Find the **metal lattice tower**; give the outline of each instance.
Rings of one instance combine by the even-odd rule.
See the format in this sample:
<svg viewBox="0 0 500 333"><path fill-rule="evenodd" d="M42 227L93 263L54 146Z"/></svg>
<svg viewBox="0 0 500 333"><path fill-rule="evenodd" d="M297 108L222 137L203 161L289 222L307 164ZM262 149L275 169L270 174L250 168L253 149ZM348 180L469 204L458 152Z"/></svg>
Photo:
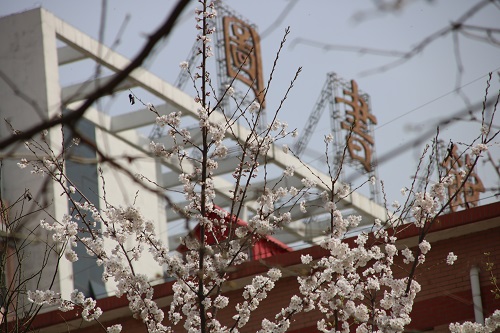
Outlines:
<svg viewBox="0 0 500 333"><path fill-rule="evenodd" d="M223 17L228 16L234 17L256 30L257 30L257 26L249 21L241 15L219 0L214 2L218 13L216 21L215 43L215 51L217 66L217 73L219 92L219 96L222 96L227 88L229 86L233 83L232 87L235 89L234 98L239 101L238 108L244 110L253 102L254 98L249 98L249 87L242 88L238 88L237 81L227 73L227 61L225 51L225 45ZM262 107L257 128L259 133L264 131L267 125L266 118L266 111L264 107ZM220 110L226 113L230 105L230 100L229 96L225 96L219 106Z"/></svg>
<svg viewBox="0 0 500 333"><path fill-rule="evenodd" d="M343 97L343 90L350 90L350 83L338 77L337 73L331 72L326 74L326 79L324 85L302 132L294 145L293 152L300 157L303 153L309 142L319 121L327 105L330 111L330 123L331 133L334 138L331 151L334 169L341 170L339 180L344 182L345 178L345 171L340 164L343 161L342 156L346 142L346 136L340 126L342 114L345 114L345 110L342 110L341 104L335 102L335 97ZM380 190L377 184L374 185L370 183L370 195L372 200L379 202L380 198ZM345 161L351 167L358 172L366 173L361 165L347 156ZM368 104L368 111L371 115L371 103L369 95L359 90L359 96ZM368 177L374 177L378 179L376 168L372 167L368 173ZM371 164L376 165L376 158L375 145L372 150L373 159ZM368 123L368 131L373 134L373 126Z"/></svg>
<svg viewBox="0 0 500 333"><path fill-rule="evenodd" d="M257 30L256 25L251 23L245 18L224 4L220 0L215 2L216 7L218 14L216 19L211 22L211 25L216 27L214 38L214 43L216 63L216 68L219 97L223 96L225 91L234 79L226 73L227 63L225 50L224 27L222 17L229 16L235 17ZM202 43L198 40L194 44L186 58L188 65L188 70L185 69L181 70L174 84L178 88L182 90L185 86L189 78L189 74L195 67L201 52ZM254 99L248 98L248 91L240 91L233 86L235 89L235 99L242 102L237 106L242 109L246 109ZM157 139L164 136L163 129L155 124L149 136L150 139ZM260 120L258 126L258 131L263 132L266 127L266 113L263 107L260 114ZM226 112L230 104L229 96L225 96L218 107L221 112Z"/></svg>
<svg viewBox="0 0 500 333"><path fill-rule="evenodd" d="M13 20L16 24L3 24L21 32L11 33L6 29L0 30L0 34L7 41L22 41L25 48L15 50L4 48L5 69L14 82L32 95L35 101L52 112L48 116L56 115L58 111L50 105L67 105L67 109L76 110L89 94L113 78L130 64L130 60L119 54L41 8L24 13L3 18L2 20ZM145 106L137 105L114 115L107 114L95 107L90 107L83 117L95 126L105 139L98 141L110 156L115 152L130 152L131 156L146 156L148 160L140 158L136 160L138 171L163 188L180 193L183 185L179 178L179 173L196 174L196 162L189 158L151 158L150 139L141 134L142 129L153 127L156 117ZM191 96L173 85L162 80L144 67L130 73L124 81L109 92L128 101L129 89L142 89L157 97L155 108L161 116L180 111L183 124L197 118L199 105ZM260 207L258 202L263 190L272 188L282 182L282 174L289 166L295 170L294 174L286 179L286 186L300 187L303 179L314 173L318 179L317 190L321 192L329 189L326 185L331 177L311 166L304 168L304 163L271 143L270 149L260 158L277 173L264 180L256 179L248 189L245 198L245 208L250 216ZM315 242L317 237L322 236L325 229L314 223L305 226L306 219L324 214L321 198L311 197L307 203L310 208L304 214L294 202L279 208L290 213L291 221L274 235L284 243L301 242ZM237 164L242 160L236 150L226 158L218 161L219 166L212 176L218 206L227 207L232 204L234 183L230 180ZM349 196L340 198L337 206L339 210L350 210L363 217L367 224L377 218L384 222L387 218L386 210L359 192L352 192ZM65 66L84 66L89 61L104 67L112 73L90 80L85 78L67 86L59 76L50 74L58 71ZM184 219L178 210L166 208L161 196L149 192L142 195L152 195L145 202L148 206L146 213L151 215L151 220L175 223ZM4 100L6 106L3 111L6 118L14 117L25 127L35 120L32 109L26 107L26 102L14 94L6 94ZM243 124L231 123L231 135L227 136L227 145L230 150L246 141L253 131ZM200 144L201 136L199 126L181 128L192 134L191 142L187 143L183 149L189 150ZM164 145L166 150L174 148L176 143L170 138L162 137L155 141ZM218 110L214 110L211 116L214 122L225 123L227 118ZM189 203L180 195L171 197L179 207L186 207ZM172 248L177 246L178 237L172 234L171 238L163 233ZM28 82L21 81L23 77L29 77L34 72L41 73ZM115 193L119 193L122 188L117 182ZM124 156L123 162L131 164L131 160ZM44 58L43 64L34 60ZM54 192L54 198L59 198L59 194ZM16 178L15 189L19 188ZM132 186L138 185L131 181Z"/></svg>
<svg viewBox="0 0 500 333"><path fill-rule="evenodd" d="M297 156L301 156L309 142L322 115L326 106L329 105L332 118L336 117L334 107L334 94L335 88L334 86L336 73L328 73L327 78L318 98L306 123L303 130L294 145L293 150ZM336 122L332 121L331 120L332 128Z"/></svg>
<svg viewBox="0 0 500 333"><path fill-rule="evenodd" d="M174 86L179 89L183 90L190 77L190 73L196 65L197 60L200 56L200 49L202 45L201 41L197 40L194 44L189 53L186 59L188 63L188 69L181 69L175 81ZM155 123L148 137L152 140L156 140L164 136L164 128L160 126Z"/></svg>

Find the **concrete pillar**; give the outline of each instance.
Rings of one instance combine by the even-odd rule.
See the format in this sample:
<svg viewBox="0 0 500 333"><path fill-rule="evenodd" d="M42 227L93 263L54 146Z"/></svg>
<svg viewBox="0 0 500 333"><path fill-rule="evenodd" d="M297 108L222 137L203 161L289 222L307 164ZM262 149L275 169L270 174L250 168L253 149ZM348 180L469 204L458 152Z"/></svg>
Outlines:
<svg viewBox="0 0 500 333"><path fill-rule="evenodd" d="M40 8L0 18L0 72L0 140L13 134L3 120L8 120L16 130L22 131L60 113L60 92L56 37L53 15ZM52 218L59 220L68 211L66 198L60 196L61 188L48 182L48 176L32 175L28 168L21 170L17 165L21 158L33 159L33 155L25 146L23 141L0 152L2 162L1 179L2 199L11 204L15 202L29 189L32 199L25 202L23 210L20 205L13 206L10 216L19 216L34 211L39 212L22 218L19 222L19 231L26 233L30 230L36 230L35 235L39 238L26 248L24 272L28 275L35 274L41 267L47 246L44 242L52 239L39 227L40 219L44 218L51 222ZM29 289L52 289L68 295L72 288L71 265L65 262L60 265L58 275L52 287L52 279L56 265L57 253L51 249L51 259L43 270L43 277L39 283L32 282ZM54 152L58 154L62 146L61 128L52 128L47 137ZM41 134L33 138L42 143Z"/></svg>

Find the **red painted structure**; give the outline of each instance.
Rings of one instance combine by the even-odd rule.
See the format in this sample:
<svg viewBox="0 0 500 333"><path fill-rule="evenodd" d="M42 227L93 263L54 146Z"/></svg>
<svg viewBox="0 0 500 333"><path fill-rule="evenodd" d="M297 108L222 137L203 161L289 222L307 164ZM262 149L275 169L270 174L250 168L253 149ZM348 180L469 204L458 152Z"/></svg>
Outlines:
<svg viewBox="0 0 500 333"><path fill-rule="evenodd" d="M412 324L407 328L407 332L446 332L450 322L470 320L474 322L474 310L471 291L470 271L473 266L480 269L481 301L485 318L500 308L500 300L496 299L491 291L493 287L490 279L491 275L500 278L500 202L442 216L436 221L427 237L433 246L424 264L417 269L416 279L422 286L422 292L417 296L412 315ZM240 332L257 332L263 318L271 318L289 303L290 297L297 293L296 275L304 274L305 268L300 263L300 255L309 254L316 259L326 255L327 251L317 246L296 251L280 254L242 264L231 273L227 289L224 293L231 301L228 307L219 313L219 319L229 324L234 313L234 305L242 300L242 288L252 276L266 272L271 267L282 267L283 276L252 316L248 324ZM87 333L102 332L102 327L95 324L82 322L78 311L64 313L53 311L38 316L35 320L33 328L45 332L83 332ZM110 297L98 301L98 305L105 313L101 319L105 326L119 323L123 325L125 332L145 332L142 322L131 317L126 299ZM305 333L316 332L316 322L321 316L319 312L312 311L295 317L290 329L291 333ZM173 281L154 286L157 303L163 307L167 307L171 299ZM418 246L418 230L411 226L399 234L399 248ZM451 250L459 257L454 266L446 265L446 257ZM492 272L486 270L487 263L494 263ZM402 264L400 270L394 274L406 274L405 268ZM174 331L185 331L180 327Z"/></svg>
<svg viewBox="0 0 500 333"><path fill-rule="evenodd" d="M267 258L275 255L293 251L290 247L272 236L266 236L256 240L250 248L249 258L256 260ZM224 219L224 226L232 226L221 230L217 223L214 223L213 230L205 232L206 242L209 245L213 245L226 240L230 235L230 233L234 233L235 228L240 227L247 227L248 223L241 219L237 219L219 207L215 206L214 208L225 214ZM199 224L191 231L190 235L200 241L200 226ZM213 212L210 212L207 217L212 221L216 221L220 219L220 216ZM181 253L183 253L188 250L184 245L180 244L176 250Z"/></svg>

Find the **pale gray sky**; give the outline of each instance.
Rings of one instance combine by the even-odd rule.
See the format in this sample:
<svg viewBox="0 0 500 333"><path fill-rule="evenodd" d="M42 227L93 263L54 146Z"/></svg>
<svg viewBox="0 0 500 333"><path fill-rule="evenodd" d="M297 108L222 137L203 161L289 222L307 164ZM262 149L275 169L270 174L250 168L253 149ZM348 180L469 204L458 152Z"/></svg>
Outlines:
<svg viewBox="0 0 500 333"><path fill-rule="evenodd" d="M268 97L268 113L276 108L296 69L302 65L303 70L280 118L288 122L291 127L301 130L323 86L327 73L333 71L348 80L355 79L361 89L371 95L373 112L379 121L375 129L376 150L379 157L413 139L442 119L447 118L466 107L464 100L454 93L457 77L457 66L452 35L440 37L419 54L404 64L388 71L363 77L361 73L395 60L390 57L323 49L296 42L301 39L308 39L330 44L367 47L405 52L432 33L447 26L479 1L462 0L412 1L399 12L373 15L362 21L354 20L356 14L373 10L373 1L301 0L295 2L283 0L228 0L226 4L257 25L260 32L266 33L261 44L265 75L269 75L274 56L286 26L291 26L291 33L280 60L277 72ZM175 1L148 1L116 0L108 1L104 43L112 45L126 16L131 15L116 50L127 57L133 57L144 43L145 36L163 21ZM500 70L500 47L496 47L459 35L459 48L464 70L460 85L464 86L463 91L472 104L483 100L487 72ZM100 25L101 1L94 0L82 1L58 0L35 1L23 0L12 1L0 0L0 16L41 6L92 37L97 38ZM158 49L157 53L148 64L151 71L172 84L179 73L178 63L186 57L193 44L195 34L193 12L195 0L171 35ZM378 174L385 182L389 200L402 200L399 189L410 184L423 144L396 156L379 167ZM468 121L459 121L441 130L441 138L446 141L467 142L479 134L480 124ZM480 11L469 20L468 24L500 29L500 2L496 1ZM326 109L308 150L321 152L322 138L331 129ZM498 186L498 178L491 167L481 164L479 170L486 187ZM124 97L114 101L110 112L130 109ZM280 23L272 25L287 6L292 8ZM499 91L498 75L494 75L491 92ZM500 159L500 151L497 147L491 149L496 159ZM500 120L495 120L495 126L500 127ZM305 156L306 163L314 158ZM89 76L84 72L81 80ZM483 196L492 196L491 191Z"/></svg>

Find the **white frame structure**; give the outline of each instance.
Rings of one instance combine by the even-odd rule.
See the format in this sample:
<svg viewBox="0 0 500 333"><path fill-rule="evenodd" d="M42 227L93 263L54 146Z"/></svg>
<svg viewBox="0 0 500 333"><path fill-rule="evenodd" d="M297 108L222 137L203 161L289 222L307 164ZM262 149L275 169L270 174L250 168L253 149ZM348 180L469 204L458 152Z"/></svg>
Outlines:
<svg viewBox="0 0 500 333"><path fill-rule="evenodd" d="M58 18L44 9L36 9L19 14L20 20L29 20L33 16L40 17L39 26L34 28L42 30L43 39L40 43L45 55L45 72L58 72L58 67L83 60L90 59L115 73L119 72L129 64L129 60ZM137 68L114 92L140 87L163 101L162 105L155 105L161 115L180 110L183 117L196 118L198 105L191 96L162 80L144 68ZM92 122L99 128L127 144L149 155L149 138L139 135L131 135L131 130L154 124L156 115L146 109L110 116L91 108L83 116ZM64 87L61 86L57 75L45 77L48 102L39 103L46 106L49 117L60 110L61 104L70 109L77 108L88 93L105 82L110 77L101 78L97 80ZM328 189L321 183L332 183L329 176L309 166L307 168L293 155L284 153L281 147L273 146L265 157L267 162L283 170L288 166L292 166L296 173L288 181L288 185L299 186L303 178L308 178L313 171L321 180L317 182L319 190ZM387 220L386 209L359 193L353 192L337 204L340 210L350 210L363 217L364 223L371 225L375 219ZM313 242L315 238L321 235L320 231L313 233L306 232L305 219L324 212L317 204L318 208L312 208L305 214L298 209L292 209L292 222L277 237L287 243L297 241ZM218 165L219 169L214 179L220 200L217 205L224 206L229 204L231 195L229 191L231 184L224 175L234 170L235 160L229 158ZM160 164L170 170L162 175L160 183L163 187L174 187L180 185L177 174L181 171L178 159L161 159ZM256 200L264 184L252 185L254 190L250 192L245 204L249 211L255 208ZM233 140L244 141L250 134L250 130L236 123L233 129ZM167 210L167 221L173 221L178 219L177 213ZM216 113L211 116L214 121L224 121L223 113ZM185 173L193 168L185 159L182 166ZM65 46L57 47L57 41L62 42ZM272 185L274 180L268 180L267 185Z"/></svg>

